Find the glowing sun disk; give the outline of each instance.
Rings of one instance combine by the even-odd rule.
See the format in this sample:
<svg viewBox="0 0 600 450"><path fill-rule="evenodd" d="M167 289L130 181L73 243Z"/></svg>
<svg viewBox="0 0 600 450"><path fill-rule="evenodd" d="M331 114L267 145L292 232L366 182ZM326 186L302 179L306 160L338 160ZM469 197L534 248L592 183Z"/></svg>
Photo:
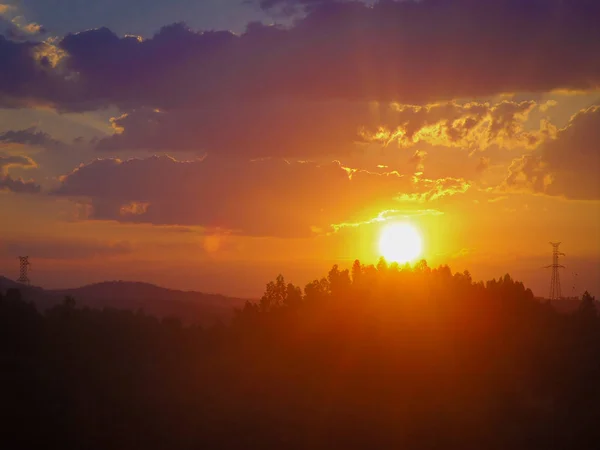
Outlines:
<svg viewBox="0 0 600 450"><path fill-rule="evenodd" d="M379 243L379 250L381 255L389 262L405 263L413 261L421 255L422 249L422 239L417 229L413 226L407 223L396 223L386 226L381 233Z"/></svg>

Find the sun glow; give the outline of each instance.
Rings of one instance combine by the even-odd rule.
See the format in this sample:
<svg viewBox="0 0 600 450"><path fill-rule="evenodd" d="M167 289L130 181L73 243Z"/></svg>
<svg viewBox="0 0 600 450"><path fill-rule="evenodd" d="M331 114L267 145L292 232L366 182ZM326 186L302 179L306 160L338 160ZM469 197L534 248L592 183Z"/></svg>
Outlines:
<svg viewBox="0 0 600 450"><path fill-rule="evenodd" d="M395 223L386 226L381 233L379 243L379 250L381 255L389 262L405 263L413 261L421 255L422 249L422 239L417 229L409 223Z"/></svg>

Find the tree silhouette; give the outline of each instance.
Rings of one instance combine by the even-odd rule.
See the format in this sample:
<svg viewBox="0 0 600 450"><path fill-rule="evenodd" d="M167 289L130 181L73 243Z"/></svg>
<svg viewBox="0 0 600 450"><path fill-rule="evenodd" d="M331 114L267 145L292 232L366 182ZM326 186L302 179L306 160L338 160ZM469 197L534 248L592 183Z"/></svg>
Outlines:
<svg viewBox="0 0 600 450"><path fill-rule="evenodd" d="M585 291L582 298L579 308L579 313L586 316L593 318L597 318L597 307L595 299L588 291Z"/></svg>
<svg viewBox="0 0 600 450"><path fill-rule="evenodd" d="M301 289L280 276L268 283L259 302L247 302L230 323L209 327L187 326L175 318L160 319L139 311L80 309L72 298L42 313L13 289L0 296L0 367L2 444L10 449L50 447L70 449L141 448L149 449L242 448L405 448L409 449L542 448L587 449L598 437L597 419L600 415L600 322L594 298L586 292L577 311L565 315L535 300L531 291L508 275L485 282L474 282L469 272L453 273L447 265L431 269L424 260L413 266L390 264L364 265L355 260L350 271L334 266L325 277L318 278Z"/></svg>

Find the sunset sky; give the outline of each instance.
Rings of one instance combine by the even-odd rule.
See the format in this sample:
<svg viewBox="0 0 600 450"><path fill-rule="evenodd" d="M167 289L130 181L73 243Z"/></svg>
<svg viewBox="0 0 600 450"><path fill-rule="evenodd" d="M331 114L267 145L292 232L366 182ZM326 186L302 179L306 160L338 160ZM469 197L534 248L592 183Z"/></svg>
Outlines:
<svg viewBox="0 0 600 450"><path fill-rule="evenodd" d="M18 255L30 255L32 284L50 288L74 287L93 282L116 279L146 281L168 287L256 297L279 272L299 286L325 273L334 263L348 269L354 259L376 264L382 228L391 223L408 222L419 231L428 265L448 264L455 271L469 270L476 280L511 274L541 296L548 296L552 250L549 241L561 241L563 294L600 293L600 4L593 0L441 0L360 2L325 0L0 0L0 275L18 278Z"/></svg>

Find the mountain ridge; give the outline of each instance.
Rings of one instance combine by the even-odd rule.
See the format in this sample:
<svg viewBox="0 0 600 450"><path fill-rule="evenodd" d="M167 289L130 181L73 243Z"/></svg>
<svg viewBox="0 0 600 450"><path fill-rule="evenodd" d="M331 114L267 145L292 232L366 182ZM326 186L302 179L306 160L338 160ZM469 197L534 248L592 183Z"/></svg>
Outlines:
<svg viewBox="0 0 600 450"><path fill-rule="evenodd" d="M185 291L167 288L145 282L117 280L98 282L75 288L59 289L46 289L36 286L25 285L0 275L0 291L15 288L19 289L24 300L34 303L38 309L43 311L62 303L66 296L73 297L79 307L88 307L94 309L108 308L135 311L141 310L148 314L154 315L160 318L169 317L175 317L187 324L210 325L220 321L225 322L229 321L233 315L234 308L243 306L248 299L195 291Z"/></svg>
<svg viewBox="0 0 600 450"><path fill-rule="evenodd" d="M63 302L65 296L74 297L78 306L98 309L109 308L136 311L142 310L146 313L161 317L175 317L188 324L198 324L209 325L219 321L228 322L233 315L234 308L240 308L248 301L255 301L255 299L232 297L221 294L207 293L191 290L180 290L163 287L148 282L115 280L92 283L75 288L57 289L46 289L36 286L25 285L0 275L0 292L13 288L19 289L24 299L32 302L41 310L45 310ZM580 306L581 299L566 298L552 302L552 307L560 313L572 313ZM536 297L537 302L546 303L548 299ZM600 309L600 302L596 300L596 304Z"/></svg>

